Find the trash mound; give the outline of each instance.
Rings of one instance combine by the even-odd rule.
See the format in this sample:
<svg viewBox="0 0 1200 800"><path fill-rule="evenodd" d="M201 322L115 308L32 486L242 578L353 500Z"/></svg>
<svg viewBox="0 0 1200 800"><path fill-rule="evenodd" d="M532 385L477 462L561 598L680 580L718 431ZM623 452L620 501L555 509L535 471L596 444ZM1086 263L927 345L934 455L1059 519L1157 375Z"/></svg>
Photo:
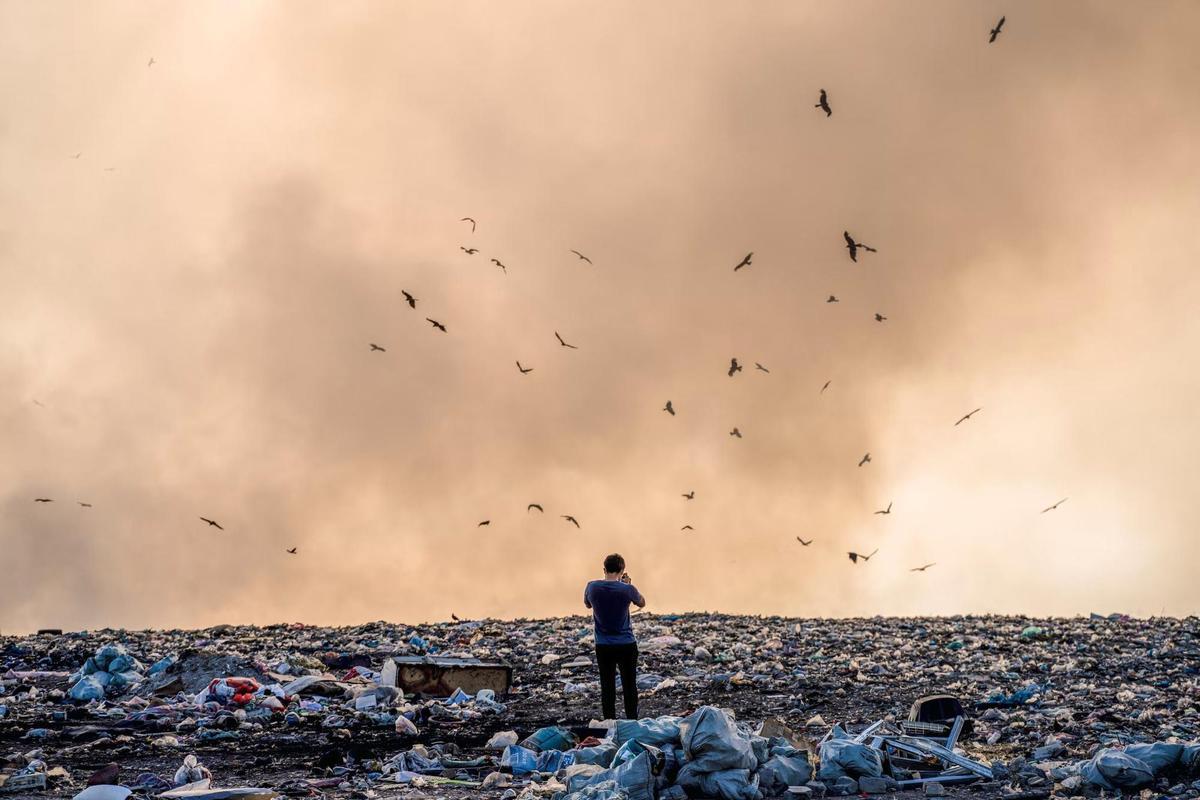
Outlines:
<svg viewBox="0 0 1200 800"><path fill-rule="evenodd" d="M960 781L986 792L1085 794L1131 790L1200 798L1194 742L1200 727L1200 623L1196 618L1143 620L1120 616L1062 619L980 617L813 620L703 614L639 615L635 627L644 648L637 678L645 719L599 724L590 718L600 706L590 619L488 620L414 626L381 622L339 629L301 625L221 626L200 631L101 631L0 638L0 794L71 796L104 763L120 762L125 786L146 797L172 785L188 754L211 773L212 786L340 797L406 787L457 800L483 791L584 800L676 800L697 796L757 800L758 795L893 791L953 792Z"/></svg>

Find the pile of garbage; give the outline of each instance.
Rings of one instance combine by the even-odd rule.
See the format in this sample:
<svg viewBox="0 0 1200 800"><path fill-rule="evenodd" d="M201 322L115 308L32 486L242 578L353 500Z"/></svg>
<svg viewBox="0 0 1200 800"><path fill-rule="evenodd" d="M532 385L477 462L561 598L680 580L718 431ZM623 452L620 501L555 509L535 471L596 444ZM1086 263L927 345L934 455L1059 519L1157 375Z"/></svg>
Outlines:
<svg viewBox="0 0 1200 800"><path fill-rule="evenodd" d="M191 753L227 786L306 787L328 793L368 791L396 775L452 795L493 788L604 798L606 789L585 781L590 768L626 770L642 753L655 779L655 797L701 792L769 795L784 785L799 789L803 766L828 792L884 786L937 792L907 781L939 777L952 793L957 781L1068 795L1115 787L1149 774L1153 790L1200 798L1190 746L1200 735L1200 630L1197 619L955 617L818 620L707 614L635 615L643 725L675 719L656 739L593 723L600 704L589 617L510 621L478 620L416 626L381 622L339 629L303 625L223 626L195 631L100 631L0 637L0 778L10 788L70 795L101 765L118 760L129 775L152 774L169 783ZM705 708L721 709L753 754L711 771L684 770L690 760L686 721ZM958 734L907 725L913 699L936 692L957 698L966 722ZM1138 746L1167 745L1179 759L1143 758ZM491 689L468 685L457 677L490 670ZM560 742L530 738L546 728L568 732ZM973 769L930 750L928 741L971 763ZM857 765L834 751L867 759Z"/></svg>

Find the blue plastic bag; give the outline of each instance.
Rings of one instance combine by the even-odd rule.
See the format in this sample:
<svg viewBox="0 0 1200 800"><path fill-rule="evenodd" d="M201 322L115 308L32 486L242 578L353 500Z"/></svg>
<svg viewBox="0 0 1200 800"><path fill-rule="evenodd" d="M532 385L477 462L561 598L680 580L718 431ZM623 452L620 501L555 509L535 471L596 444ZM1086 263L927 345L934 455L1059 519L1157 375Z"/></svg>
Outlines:
<svg viewBox="0 0 1200 800"><path fill-rule="evenodd" d="M537 754L530 750L519 745L510 745L504 749L500 762L500 766L509 768L513 775L524 775L536 771L538 761Z"/></svg>

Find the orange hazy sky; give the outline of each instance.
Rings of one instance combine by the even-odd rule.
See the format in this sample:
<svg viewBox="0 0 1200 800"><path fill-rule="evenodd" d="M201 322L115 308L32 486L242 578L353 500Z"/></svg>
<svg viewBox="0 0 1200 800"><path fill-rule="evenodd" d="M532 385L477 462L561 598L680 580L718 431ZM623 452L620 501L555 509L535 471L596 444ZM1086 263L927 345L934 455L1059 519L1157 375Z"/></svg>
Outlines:
<svg viewBox="0 0 1200 800"><path fill-rule="evenodd" d="M1198 512L1200 220L1200 4L1078 2L662 2L0 2L0 629L179 626L288 620L322 623L575 613L606 552L621 551L653 610L849 615L981 612L1191 614L1200 600ZM842 230L879 249L850 262ZM879 549L870 563L851 564L845 553ZM987 32L1002 14L1008 21L994 45ZM833 117L812 107L826 88ZM728 378L731 356L748 368Z"/></svg>

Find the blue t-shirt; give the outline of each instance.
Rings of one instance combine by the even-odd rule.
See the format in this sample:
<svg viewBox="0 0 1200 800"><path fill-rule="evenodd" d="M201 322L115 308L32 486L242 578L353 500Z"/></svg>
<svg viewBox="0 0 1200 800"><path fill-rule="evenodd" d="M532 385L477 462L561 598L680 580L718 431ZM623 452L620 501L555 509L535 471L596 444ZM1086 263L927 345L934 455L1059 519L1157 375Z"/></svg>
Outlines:
<svg viewBox="0 0 1200 800"><path fill-rule="evenodd" d="M643 606L645 602L640 593L634 586L621 581L593 580L587 584L584 595L585 606L593 610L595 629L595 643L605 645L632 644L636 642L632 629L629 608L631 602Z"/></svg>

